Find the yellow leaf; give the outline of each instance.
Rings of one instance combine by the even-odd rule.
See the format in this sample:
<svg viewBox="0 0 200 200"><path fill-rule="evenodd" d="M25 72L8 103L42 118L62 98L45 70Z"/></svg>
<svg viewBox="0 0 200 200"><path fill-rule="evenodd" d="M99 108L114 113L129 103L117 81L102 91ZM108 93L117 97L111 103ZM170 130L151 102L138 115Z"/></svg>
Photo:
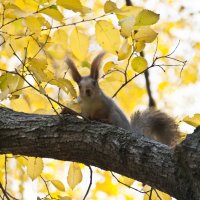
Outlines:
<svg viewBox="0 0 200 200"><path fill-rule="evenodd" d="M30 57L35 57L35 56L38 52L40 49L40 48L36 41L35 42L32 38L29 40L29 44L27 50L27 55Z"/></svg>
<svg viewBox="0 0 200 200"><path fill-rule="evenodd" d="M28 103L25 99L21 97L21 98L11 100L10 103L12 109L16 111L21 112L31 113L31 111L30 107Z"/></svg>
<svg viewBox="0 0 200 200"><path fill-rule="evenodd" d="M120 181L125 184L129 186L130 186L134 183L134 179L129 178L125 176L121 176L119 179L119 181Z"/></svg>
<svg viewBox="0 0 200 200"><path fill-rule="evenodd" d="M0 169L3 169L5 166L5 155L0 155Z"/></svg>
<svg viewBox="0 0 200 200"><path fill-rule="evenodd" d="M103 68L104 72L105 73L106 73L111 70L116 68L114 67L116 66L114 62L112 61L110 61L106 63Z"/></svg>
<svg viewBox="0 0 200 200"><path fill-rule="evenodd" d="M156 193L155 190L152 191L151 196L151 200L161 200L159 199L168 200L172 200L172 198L167 194L156 189ZM143 189L145 193L144 198L143 200L149 200L149 198L151 187L147 185L145 185Z"/></svg>
<svg viewBox="0 0 200 200"><path fill-rule="evenodd" d="M132 49L132 47L128 42L128 40L124 40L126 41L124 42L119 50L118 55L118 60L123 60L127 58L131 53Z"/></svg>
<svg viewBox="0 0 200 200"><path fill-rule="evenodd" d="M185 122L195 127L196 127L200 125L200 114L194 114L194 116L192 117L187 116L182 120Z"/></svg>
<svg viewBox="0 0 200 200"><path fill-rule="evenodd" d="M47 15L58 21L62 22L62 21L64 17L60 11L59 11L55 5L53 5L49 7L40 11L40 13L46 14Z"/></svg>
<svg viewBox="0 0 200 200"><path fill-rule="evenodd" d="M68 37L67 33L63 30L62 29L58 29L58 30L54 32L52 39L53 42L57 44L60 44L63 48L67 49Z"/></svg>
<svg viewBox="0 0 200 200"><path fill-rule="evenodd" d="M124 20L119 21L119 23L121 27L121 32L120 32L122 36L126 38L127 37L131 36L131 33L133 30L134 25L135 21L133 16L129 16L123 19Z"/></svg>
<svg viewBox="0 0 200 200"><path fill-rule="evenodd" d="M183 69L183 70L181 74L181 79L184 84L188 84L197 82L199 77L198 73L199 69L198 64L195 63L195 64L190 65Z"/></svg>
<svg viewBox="0 0 200 200"><path fill-rule="evenodd" d="M51 84L59 86L57 87L64 89L62 90L66 92L66 93L70 92L70 93L75 99L77 96L77 94L75 89L74 88L74 87L70 81L66 79L60 78L59 79L55 79L49 82ZM67 91L66 89L67 87Z"/></svg>
<svg viewBox="0 0 200 200"><path fill-rule="evenodd" d="M72 162L69 167L68 175L67 177L67 181L69 185L72 190L82 181L82 173L80 167L78 163L74 163Z"/></svg>
<svg viewBox="0 0 200 200"><path fill-rule="evenodd" d="M40 82L46 81L47 79L47 77L44 71L47 67L47 63L46 59L30 58L29 60L30 66L29 64L28 69L32 72L33 72L34 75L36 79Z"/></svg>
<svg viewBox="0 0 200 200"><path fill-rule="evenodd" d="M96 185L95 192L102 191L108 194L108 195L112 195L114 196L118 194L119 190L116 184L114 183L113 183L112 179L112 175L108 172L104 172L104 181L102 182L97 182Z"/></svg>
<svg viewBox="0 0 200 200"><path fill-rule="evenodd" d="M117 4L113 2L109 0L110 1L106 1L104 5L104 9L105 13L108 13L113 12L117 9L118 9L116 5Z"/></svg>
<svg viewBox="0 0 200 200"><path fill-rule="evenodd" d="M114 54L117 54L118 51L120 46L120 31L115 28L114 27L110 22L104 20L101 20L97 21L95 26L96 32L96 38L98 43L107 51Z"/></svg>
<svg viewBox="0 0 200 200"><path fill-rule="evenodd" d="M72 198L67 196L63 196L65 197L59 197L59 200L72 200Z"/></svg>
<svg viewBox="0 0 200 200"><path fill-rule="evenodd" d="M136 42L134 48L135 51L138 52L142 52L143 51L145 47L145 43L141 41L142 42Z"/></svg>
<svg viewBox="0 0 200 200"><path fill-rule="evenodd" d="M145 26L155 24L159 19L159 17L160 15L153 12L149 10L144 9L144 10L141 11L137 16L135 21L135 25L138 26Z"/></svg>
<svg viewBox="0 0 200 200"><path fill-rule="evenodd" d="M31 32L32 33L39 34L41 31L41 24L40 22L36 17L32 16L27 16L29 17L25 18L25 21L27 26Z"/></svg>
<svg viewBox="0 0 200 200"><path fill-rule="evenodd" d="M27 169L27 173L29 177L33 180L37 178L39 176L40 176L43 170L43 161L42 159L37 157L38 158L33 157L29 157L28 160Z"/></svg>
<svg viewBox="0 0 200 200"><path fill-rule="evenodd" d="M82 33L80 33L77 29L76 27L72 32L70 36L70 43L71 49L74 55L81 61L83 61L85 58L88 52L89 42L89 37Z"/></svg>
<svg viewBox="0 0 200 200"><path fill-rule="evenodd" d="M154 41L158 34L158 33L155 32L155 31L148 27L144 27L144 28L139 29L137 33L135 35L135 39L138 41L142 41L146 43L150 43Z"/></svg>
<svg viewBox="0 0 200 200"><path fill-rule="evenodd" d="M131 64L133 70L139 73L142 72L147 68L148 64L145 58L141 56L140 56L133 58Z"/></svg>
<svg viewBox="0 0 200 200"><path fill-rule="evenodd" d="M32 12L37 11L38 7L39 7L38 3L35 2L37 1L31 0L15 0L14 3L15 5L19 7L19 8L25 12Z"/></svg>
<svg viewBox="0 0 200 200"><path fill-rule="evenodd" d="M25 99L26 100L26 104L24 105L26 105L30 106L29 107L29 111L30 109L32 113L38 110L39 109L43 109L48 110L52 109L51 105L47 99L44 95L42 95L33 89L31 88L29 88L23 91L23 98L19 98L21 99ZM23 108L21 105L21 109L23 109ZM24 104L20 104L23 105Z"/></svg>
<svg viewBox="0 0 200 200"><path fill-rule="evenodd" d="M21 156L19 157L17 157L16 160L23 166L27 166L28 160L25 158Z"/></svg>
<svg viewBox="0 0 200 200"><path fill-rule="evenodd" d="M64 7L66 9L73 10L75 12L87 13L91 11L92 10L82 5L80 0L75 0L71 1L67 0L68 1L64 0L57 0L57 5Z"/></svg>
<svg viewBox="0 0 200 200"><path fill-rule="evenodd" d="M1 77L0 75L0 87L1 91L5 90L7 87L10 91L11 92L12 92L16 90L18 86L19 82L21 78L19 76L7 73L5 75L4 73Z"/></svg>
<svg viewBox="0 0 200 200"><path fill-rule="evenodd" d="M127 17L130 16L136 17L143 9L142 7L132 6L125 6L121 8L114 11L116 14L119 20L123 20L122 19Z"/></svg>
<svg viewBox="0 0 200 200"><path fill-rule="evenodd" d="M63 183L61 181L57 180L51 180L51 183L59 190L64 192L65 191L65 187Z"/></svg>

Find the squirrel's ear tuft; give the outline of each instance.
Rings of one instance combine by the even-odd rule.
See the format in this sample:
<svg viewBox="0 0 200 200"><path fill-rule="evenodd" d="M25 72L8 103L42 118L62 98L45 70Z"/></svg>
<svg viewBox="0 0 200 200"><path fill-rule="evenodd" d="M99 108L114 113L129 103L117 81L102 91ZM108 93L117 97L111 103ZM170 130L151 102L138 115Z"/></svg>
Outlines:
<svg viewBox="0 0 200 200"><path fill-rule="evenodd" d="M90 76L94 79L97 80L99 77L99 72L101 61L103 57L105 54L105 52L104 52L100 53L100 54L96 56L91 65L91 72Z"/></svg>
<svg viewBox="0 0 200 200"><path fill-rule="evenodd" d="M76 67L75 66L74 62L69 58L68 59L67 57L66 62L70 70L70 72L74 81L78 83L80 82L81 78L81 76L78 71Z"/></svg>

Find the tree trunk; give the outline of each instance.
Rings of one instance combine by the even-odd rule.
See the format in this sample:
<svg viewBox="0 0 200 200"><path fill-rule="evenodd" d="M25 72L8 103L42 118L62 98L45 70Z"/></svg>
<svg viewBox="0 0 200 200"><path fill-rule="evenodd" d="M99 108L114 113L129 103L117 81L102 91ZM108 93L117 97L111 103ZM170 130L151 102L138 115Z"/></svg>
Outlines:
<svg viewBox="0 0 200 200"><path fill-rule="evenodd" d="M174 149L171 149L167 146L142 136L120 128L97 122L84 120L72 115L56 116L28 114L16 112L6 108L0 108L0 153L8 153L47 158L52 158L62 160L81 162L88 165L92 165L106 170L110 170L150 185L173 196L178 199L185 200L200 200L200 127L193 134L189 135L185 141Z"/></svg>

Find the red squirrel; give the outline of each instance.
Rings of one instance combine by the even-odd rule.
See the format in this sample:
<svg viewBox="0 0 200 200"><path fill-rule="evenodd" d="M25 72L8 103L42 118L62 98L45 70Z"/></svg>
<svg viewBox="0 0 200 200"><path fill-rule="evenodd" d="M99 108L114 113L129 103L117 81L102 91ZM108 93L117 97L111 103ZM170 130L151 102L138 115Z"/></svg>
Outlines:
<svg viewBox="0 0 200 200"><path fill-rule="evenodd" d="M158 110L152 109L148 109L142 112L138 111L131 116L130 123L123 112L112 99L105 95L99 86L98 81L99 77L99 73L101 61L105 53L101 53L96 56L91 65L90 75L82 77L78 71L73 61L69 58L67 58L66 62L70 70L73 80L78 84L80 93L79 100L80 100L81 114L88 119L100 121L114 125L125 129L134 131L137 134L142 134L150 138L158 141L162 143L170 146L174 146L176 144L179 137L178 127L174 120L169 116L165 113ZM60 113L64 114L66 112L64 110Z"/></svg>

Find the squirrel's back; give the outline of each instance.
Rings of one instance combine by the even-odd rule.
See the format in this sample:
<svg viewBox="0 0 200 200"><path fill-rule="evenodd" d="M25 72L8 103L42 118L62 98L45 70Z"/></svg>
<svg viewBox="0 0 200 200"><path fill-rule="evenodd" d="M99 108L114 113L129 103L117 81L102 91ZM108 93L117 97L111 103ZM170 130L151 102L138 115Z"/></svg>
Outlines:
<svg viewBox="0 0 200 200"><path fill-rule="evenodd" d="M139 134L142 134L150 138L158 141L162 143L167 145L172 146L176 145L180 136L179 132L178 131L178 126L175 122L174 119L165 113L158 110L152 109L148 109L142 112L138 111L133 115L131 117L131 126L134 131Z"/></svg>

